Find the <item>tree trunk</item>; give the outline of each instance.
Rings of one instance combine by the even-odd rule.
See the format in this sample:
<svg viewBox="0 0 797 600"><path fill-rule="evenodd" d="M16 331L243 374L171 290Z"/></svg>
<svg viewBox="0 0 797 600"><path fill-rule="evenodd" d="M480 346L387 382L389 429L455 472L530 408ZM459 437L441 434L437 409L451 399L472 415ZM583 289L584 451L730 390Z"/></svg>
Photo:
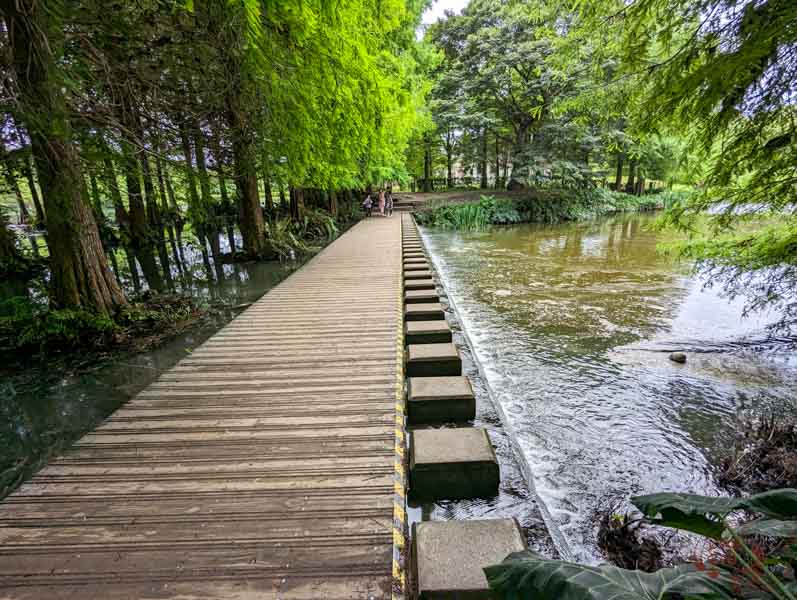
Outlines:
<svg viewBox="0 0 797 600"><path fill-rule="evenodd" d="M40 229L46 227L46 221L45 214L35 180L33 174L33 169L31 165L32 157L31 155L27 155L23 161L22 169L30 190L36 214L37 224Z"/></svg>
<svg viewBox="0 0 797 600"><path fill-rule="evenodd" d="M329 194L329 207L330 213L333 218L337 218L338 214L338 199L337 194L335 190L331 190Z"/></svg>
<svg viewBox="0 0 797 600"><path fill-rule="evenodd" d="M637 162L635 159L631 159L629 163L629 175L627 183L625 189L626 193L633 194L635 190L636 184L636 172Z"/></svg>
<svg viewBox="0 0 797 600"><path fill-rule="evenodd" d="M487 130L485 127L482 132L481 141L481 159L480 163L481 177L480 185L481 189L486 189L488 185L487 166L488 162L487 149Z"/></svg>
<svg viewBox="0 0 797 600"><path fill-rule="evenodd" d="M259 257L264 255L267 249L265 234L265 223L258 193L256 155L256 144L246 109L242 105L242 85L240 69L242 65L238 65L238 71L231 73L233 81L228 87L228 92L225 99L227 108L226 115L232 141L234 180L238 189L239 207L239 224L243 240L243 250L249 257Z"/></svg>
<svg viewBox="0 0 797 600"><path fill-rule="evenodd" d="M614 190L621 191L622 187L622 178L624 159L624 155L620 152L617 157L616 175L615 177Z"/></svg>
<svg viewBox="0 0 797 600"><path fill-rule="evenodd" d="M448 147L446 151L447 175L447 188L454 188L453 173L453 153Z"/></svg>
<svg viewBox="0 0 797 600"><path fill-rule="evenodd" d="M273 206L272 193L270 179L268 170L266 169L263 176L264 207L265 213L270 219L273 214Z"/></svg>
<svg viewBox="0 0 797 600"><path fill-rule="evenodd" d="M15 175L9 163L9 159L7 157L4 163L4 177L8 185L14 193L19 209L19 223L26 224L30 221L30 214Z"/></svg>
<svg viewBox="0 0 797 600"><path fill-rule="evenodd" d="M289 209L285 193L284 185L280 184L279 187L280 207L280 211L283 215L287 214Z"/></svg>
<svg viewBox="0 0 797 600"><path fill-rule="evenodd" d="M224 219L224 225L226 230L230 254L233 255L236 251L236 247L234 231L235 223L235 211L229 197L224 170L222 163L222 156L220 140L216 127L212 127L212 134L210 138L211 147L215 161L220 193L221 204L220 209Z"/></svg>
<svg viewBox="0 0 797 600"><path fill-rule="evenodd" d="M202 133L196 122L192 128L194 143L194 149L201 194L201 204L203 217L204 233L208 240L213 258L218 280L223 279L223 272L220 247L220 231L210 187L210 180L207 168Z"/></svg>
<svg viewBox="0 0 797 600"><path fill-rule="evenodd" d="M530 124L521 124L516 127L514 144L512 150L512 171L511 178L506 187L511 190L522 189L526 187L527 182L528 168L523 159L524 155L525 146L527 142Z"/></svg>
<svg viewBox="0 0 797 600"><path fill-rule="evenodd" d="M155 238L159 259L166 282L169 289L174 289L174 282L171 271L163 228L163 225L156 195L149 159L146 154L142 154L140 162L141 162L144 185L146 204L148 220L152 231L152 237Z"/></svg>
<svg viewBox="0 0 797 600"><path fill-rule="evenodd" d="M22 120L28 131L43 194L48 222L47 236L51 267L50 300L54 307L76 307L104 314L113 314L126 300L108 265L95 220L84 195L76 149L72 141L71 128L64 94L60 59L64 41L64 30L58 10L46 10L42 3L22 3L11 0L1 0L0 9L4 15L13 58L15 78L20 90L20 102L23 108Z"/></svg>
<svg viewBox="0 0 797 600"><path fill-rule="evenodd" d="M8 222L4 213L0 211L0 268L4 265L10 265L19 264L22 258L16 243L16 236L8 227Z"/></svg>
<svg viewBox="0 0 797 600"><path fill-rule="evenodd" d="M432 163L430 143L427 138L424 142L424 173L423 192L431 192Z"/></svg>
<svg viewBox="0 0 797 600"><path fill-rule="evenodd" d="M133 146L130 142L123 140L121 144L123 151L123 158L124 174L128 195L130 244L141 267L149 288L158 291L163 290L163 281L155 257L142 191L140 165Z"/></svg>
<svg viewBox="0 0 797 600"><path fill-rule="evenodd" d="M299 222L301 215L301 210L300 208L303 203L302 197L300 199L301 189L297 188L291 186L289 190L290 194L290 218L295 222Z"/></svg>
<svg viewBox="0 0 797 600"><path fill-rule="evenodd" d="M497 189L500 189L500 157L499 138L496 133L495 140L495 183L494 187Z"/></svg>

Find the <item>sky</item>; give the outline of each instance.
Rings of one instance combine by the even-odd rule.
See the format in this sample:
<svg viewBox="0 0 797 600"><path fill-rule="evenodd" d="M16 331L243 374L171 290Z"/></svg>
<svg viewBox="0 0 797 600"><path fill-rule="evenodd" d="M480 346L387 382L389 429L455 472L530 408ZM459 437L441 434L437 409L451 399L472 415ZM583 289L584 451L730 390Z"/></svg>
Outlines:
<svg viewBox="0 0 797 600"><path fill-rule="evenodd" d="M423 25L428 25L434 23L443 17L446 10L450 10L456 13L460 13L464 7L468 4L468 0L434 0L432 6L424 12L422 20ZM422 30L418 32L419 39L422 35Z"/></svg>
<svg viewBox="0 0 797 600"><path fill-rule="evenodd" d="M456 13L460 13L464 7L468 4L468 0L434 0L433 4L423 15L423 24L431 24L442 18L446 10L451 10Z"/></svg>

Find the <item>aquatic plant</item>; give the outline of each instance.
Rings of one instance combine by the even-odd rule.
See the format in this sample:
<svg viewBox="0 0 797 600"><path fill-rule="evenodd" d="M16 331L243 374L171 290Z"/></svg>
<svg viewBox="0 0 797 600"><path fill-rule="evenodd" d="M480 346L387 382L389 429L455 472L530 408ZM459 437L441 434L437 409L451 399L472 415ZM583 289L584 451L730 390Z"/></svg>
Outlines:
<svg viewBox="0 0 797 600"><path fill-rule="evenodd" d="M710 497L691 494L661 493L631 498L634 504L651 523L701 535L714 542L722 552L722 560L689 563L648 573L611 566L590 566L548 559L529 551L511 554L501 564L484 568L491 589L501 598L567 599L572 600L695 598L752 598L790 600L797 598L797 580L794 575L797 564L797 546L792 542L797 535L797 489L781 489L743 498ZM765 555L752 541L756 536L776 540ZM758 517L736 526L738 513L755 513Z"/></svg>
<svg viewBox="0 0 797 600"><path fill-rule="evenodd" d="M472 230L482 229L490 225L516 223L524 221L513 200L504 198L498 199L493 196L481 196L478 202L472 203L447 203L434 205L430 211L420 213L419 220L425 224L445 229Z"/></svg>

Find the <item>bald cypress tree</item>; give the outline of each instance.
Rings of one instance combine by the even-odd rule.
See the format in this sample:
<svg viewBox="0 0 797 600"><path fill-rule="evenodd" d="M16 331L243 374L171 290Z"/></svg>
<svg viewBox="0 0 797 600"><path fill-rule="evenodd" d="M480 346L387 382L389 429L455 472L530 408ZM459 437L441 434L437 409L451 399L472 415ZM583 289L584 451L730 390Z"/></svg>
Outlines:
<svg viewBox="0 0 797 600"><path fill-rule="evenodd" d="M64 48L64 33L61 4L56 1L22 2L3 0L0 4L11 49L13 75L17 89L17 115L28 131L47 213L47 235L51 267L50 300L55 307L77 307L104 314L113 314L126 300L107 263L97 226L85 192L78 157L72 138L72 128L64 91L68 87L58 62Z"/></svg>

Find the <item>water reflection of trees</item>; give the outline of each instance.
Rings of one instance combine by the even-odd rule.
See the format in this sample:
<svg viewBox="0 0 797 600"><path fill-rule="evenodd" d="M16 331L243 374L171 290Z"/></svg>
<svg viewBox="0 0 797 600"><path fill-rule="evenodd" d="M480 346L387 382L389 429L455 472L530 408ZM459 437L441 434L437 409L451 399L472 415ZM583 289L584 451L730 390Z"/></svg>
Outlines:
<svg viewBox="0 0 797 600"><path fill-rule="evenodd" d="M652 218L648 215L622 215L611 219L546 226L526 225L492 229L487 239L485 233L457 236L463 246L447 261L465 278L474 298L512 326L530 330L544 352L550 352L551 342L556 341L557 351L569 356L580 353L603 354L610 348L636 341L669 323L677 311L684 293L677 269L656 251L656 234L645 229ZM512 295L496 294L496 290L508 290Z"/></svg>

